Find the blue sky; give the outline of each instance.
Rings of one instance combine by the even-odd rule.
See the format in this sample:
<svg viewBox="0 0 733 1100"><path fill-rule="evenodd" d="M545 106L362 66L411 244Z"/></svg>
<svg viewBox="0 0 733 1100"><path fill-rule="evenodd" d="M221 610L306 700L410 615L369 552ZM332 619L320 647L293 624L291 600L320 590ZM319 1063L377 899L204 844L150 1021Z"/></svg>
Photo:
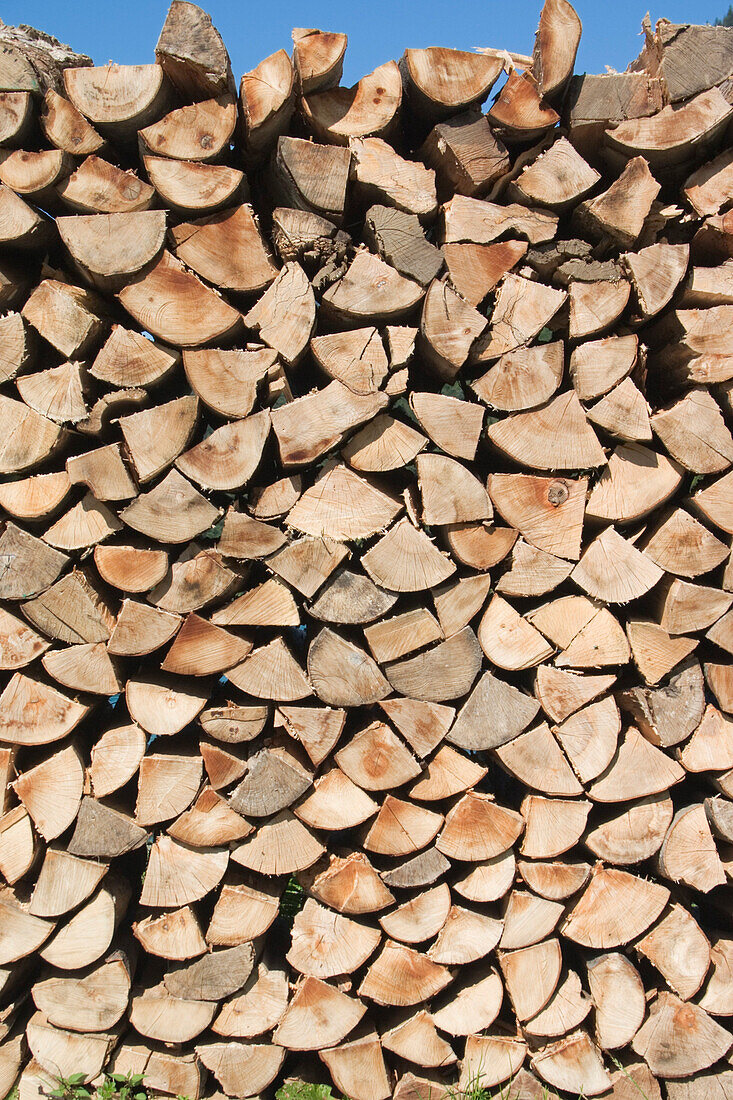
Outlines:
<svg viewBox="0 0 733 1100"><path fill-rule="evenodd" d="M369 0L365 3L348 0L208 0L206 6L228 45L236 79L277 48L291 49L290 31L293 26L311 26L347 32L349 39L343 82L350 83L391 57L397 59L405 48L440 45L469 50L480 45L501 47L519 53L530 53L542 0ZM26 22L49 32L90 56L100 65L111 59L125 64L153 61L154 46L168 6L166 0L69 0L5 0L0 15L6 23ZM576 71L603 72L606 65L622 70L641 48L640 21L646 10L645 0L586 0L576 5L585 26ZM710 22L727 10L729 0L666 0L663 8L651 10L653 20L663 15L675 22Z"/></svg>

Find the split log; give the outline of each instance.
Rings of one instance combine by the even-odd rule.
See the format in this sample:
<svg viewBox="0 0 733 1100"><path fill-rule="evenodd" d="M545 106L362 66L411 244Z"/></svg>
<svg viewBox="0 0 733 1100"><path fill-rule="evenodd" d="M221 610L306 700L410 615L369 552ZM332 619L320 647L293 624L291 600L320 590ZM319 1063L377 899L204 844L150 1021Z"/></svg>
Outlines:
<svg viewBox="0 0 733 1100"><path fill-rule="evenodd" d="M153 156L143 156L143 163L151 183L168 207L177 213L189 216L193 213L212 214L235 203L239 199L248 198L246 179L242 171L228 166L197 161L179 161Z"/></svg>
<svg viewBox="0 0 733 1100"><path fill-rule="evenodd" d="M177 258L164 250L155 265L124 287L118 296L123 306L141 326L165 342L181 347L194 347L232 335L241 328L241 315L185 268Z"/></svg>
<svg viewBox="0 0 733 1100"><path fill-rule="evenodd" d="M644 1019L646 1009L644 988L638 972L626 956L618 953L608 953L595 956L588 960L587 966L588 982L595 1010L595 1031L597 1044L604 1051L612 1050L627 1046L638 1031Z"/></svg>
<svg viewBox="0 0 733 1100"><path fill-rule="evenodd" d="M525 474L489 474L488 489L493 504L507 522L518 529L528 542L548 553L575 560L579 559L587 484L585 479L575 480L560 478L533 477Z"/></svg>
<svg viewBox="0 0 733 1100"><path fill-rule="evenodd" d="M636 950L660 972L671 989L683 1000L688 1000L698 992L710 967L711 955L710 944L694 918L681 905L672 905L656 926L637 942Z"/></svg>
<svg viewBox="0 0 733 1100"><path fill-rule="evenodd" d="M668 105L652 117L623 122L614 129L606 131L605 140L610 152L622 160L640 156L644 157L652 169L663 169L688 162L698 149L714 149L730 118L731 108L716 87L700 93L683 105Z"/></svg>
<svg viewBox="0 0 733 1100"><path fill-rule="evenodd" d="M30 915L48 918L60 917L76 908L93 894L108 869L106 864L74 857L61 847L47 848L28 908Z"/></svg>
<svg viewBox="0 0 733 1100"><path fill-rule="evenodd" d="M109 653L116 656L142 656L152 652L169 641L180 627L182 621L180 616L170 614L129 599L125 599L108 641Z"/></svg>
<svg viewBox="0 0 733 1100"><path fill-rule="evenodd" d="M134 530L164 542L177 543L186 542L205 531L215 522L219 515L218 510L212 505L176 470L172 470L149 493L141 494L120 513L120 518Z"/></svg>
<svg viewBox="0 0 733 1100"><path fill-rule="evenodd" d="M510 161L505 146L493 133L488 120L485 116L467 112L440 122L433 128L423 144L421 153L427 165L435 171L441 190L450 195L457 193L475 197L482 195L489 191L493 183L509 171Z"/></svg>
<svg viewBox="0 0 733 1100"><path fill-rule="evenodd" d="M361 967L377 948L381 937L379 931L340 915L335 916L313 899L308 899L303 909L296 917L293 927L292 942L287 958L294 968L307 976L324 979L340 974L350 974Z"/></svg>
<svg viewBox="0 0 733 1100"><path fill-rule="evenodd" d="M151 207L155 194L153 187L141 180L133 170L124 170L92 153L83 161L81 165L58 185L56 190L63 203L72 209L83 214L106 214L145 211Z"/></svg>
<svg viewBox="0 0 733 1100"><path fill-rule="evenodd" d="M632 1042L633 1049L643 1057L653 1073L668 1078L687 1077L706 1069L727 1053L731 1045L731 1035L709 1017L703 1009L680 1000L674 994L662 991L652 1005L647 1019Z"/></svg>
<svg viewBox="0 0 733 1100"><path fill-rule="evenodd" d="M160 64L168 78L184 96L195 98L205 98L231 89L233 81L227 50L209 15L193 4L178 0L173 0L168 12L156 46L156 61Z"/></svg>
<svg viewBox="0 0 733 1100"><path fill-rule="evenodd" d="M642 156L633 156L627 163L618 177L605 192L593 199L585 202L578 209L576 216L580 224L602 239L607 238L624 247L631 248L641 233L644 223L660 190L660 185L651 174L648 161Z"/></svg>
<svg viewBox="0 0 733 1100"><path fill-rule="evenodd" d="M599 863L594 869L590 883L569 911L561 927L562 934L567 938L586 947L601 950L625 945L648 929L661 914L669 898L669 891L663 886L634 876L626 872L604 867Z"/></svg>
<svg viewBox="0 0 733 1100"><path fill-rule="evenodd" d="M542 1048L531 1059L532 1067L542 1079L552 1086L571 1091L581 1088L588 1096L600 1095L608 1090L610 1083L600 1052L584 1031L579 1030L559 1041Z"/></svg>
<svg viewBox="0 0 733 1100"><path fill-rule="evenodd" d="M279 50L267 57L252 70L243 75L240 85L240 106L242 118L243 142L248 159L256 164L267 154L278 139L287 129L295 106L295 70L285 50Z"/></svg>
<svg viewBox="0 0 733 1100"><path fill-rule="evenodd" d="M540 138L560 120L558 114L542 99L537 82L530 72L520 73L514 68L509 72L506 82L488 113L489 120L508 141L529 142Z"/></svg>
<svg viewBox="0 0 733 1100"><path fill-rule="evenodd" d="M15 672L0 696L0 732L4 742L17 745L43 745L58 741L74 730L90 711L90 706L65 695L54 688L21 672Z"/></svg>
<svg viewBox="0 0 733 1100"><path fill-rule="evenodd" d="M141 154L149 153L180 160L203 161L216 160L228 146L235 129L237 118L236 100L229 92L225 94L176 109L138 131Z"/></svg>
<svg viewBox="0 0 733 1100"><path fill-rule="evenodd" d="M347 36L342 33L326 32L316 29L294 28L292 34L293 44L293 60L298 76L303 94L321 90L337 84L340 80L344 54L347 46Z"/></svg>
<svg viewBox="0 0 733 1100"><path fill-rule="evenodd" d="M571 282L569 289L569 335L572 340L603 333L623 314L629 300L631 287L626 280L589 282Z"/></svg>
<svg viewBox="0 0 733 1100"><path fill-rule="evenodd" d="M488 1089L509 1081L514 1081L524 1062L527 1051L527 1046L523 1039L510 1037L501 1032L495 1033L490 1032L482 1035L472 1035L468 1037L459 1080L459 1088L467 1089L471 1082L479 1082L479 1087Z"/></svg>
<svg viewBox="0 0 733 1100"><path fill-rule="evenodd" d="M420 117L431 122L442 119L483 103L501 72L501 61L493 57L438 47L406 50L400 62L400 69L411 109Z"/></svg>
<svg viewBox="0 0 733 1100"><path fill-rule="evenodd" d="M472 305L477 307L508 272L512 270L524 256L527 250L527 243L523 241L510 240L492 244L476 244L466 241L458 243L445 243L442 248L450 281L462 297Z"/></svg>
<svg viewBox="0 0 733 1100"><path fill-rule="evenodd" d="M283 136L279 139L270 170L276 198L280 205L310 212L328 219L339 225L343 220L351 158L350 152L340 147L314 144L299 138Z"/></svg>
<svg viewBox="0 0 733 1100"><path fill-rule="evenodd" d="M575 392L571 391L553 398L538 410L516 413L489 426L487 434L494 446L513 460L535 469L584 469L605 465L605 455L593 430L588 423Z"/></svg>
<svg viewBox="0 0 733 1100"><path fill-rule="evenodd" d="M129 1012L129 1019L136 1031L147 1038L160 1042L187 1042L197 1037L211 1023L216 1011L216 1003L195 1000L184 1001L170 996L163 983L158 985L133 990Z"/></svg>
<svg viewBox="0 0 733 1100"><path fill-rule="evenodd" d="M590 495L585 514L593 518L626 524L642 519L668 501L678 489L682 481L683 471L677 462L639 444L619 445L610 456L607 467L603 470Z"/></svg>
<svg viewBox="0 0 733 1100"><path fill-rule="evenodd" d="M532 69L542 95L551 99L563 90L572 74L581 33L581 22L571 4L564 0L546 0L542 9L532 57Z"/></svg>
<svg viewBox="0 0 733 1100"><path fill-rule="evenodd" d="M444 261L441 251L426 239L416 215L382 206L375 205L370 208L366 215L364 235L365 241L387 262L403 275L425 285L435 278L442 269Z"/></svg>
<svg viewBox="0 0 733 1100"><path fill-rule="evenodd" d="M127 960L119 955L82 975L51 977L34 985L32 991L34 1002L49 1023L54 1026L84 1032L104 1032L115 1026L127 1008L130 991L131 977Z"/></svg>
<svg viewBox="0 0 733 1100"><path fill-rule="evenodd" d="M317 978L306 977L297 989L273 1035L274 1039L285 1048L291 1050L318 1050L333 1046L342 1041L361 1020L367 1008L360 1002Z"/></svg>
<svg viewBox="0 0 733 1100"><path fill-rule="evenodd" d="M677 811L666 834L657 858L660 872L672 882L681 882L705 893L727 880L702 804L693 804Z"/></svg>
<svg viewBox="0 0 733 1100"><path fill-rule="evenodd" d="M523 169L509 185L506 193L516 201L532 207L538 206L560 211L571 209L593 190L602 177L587 163L566 138L561 138Z"/></svg>
<svg viewBox="0 0 733 1100"><path fill-rule="evenodd" d="M447 969L412 949L388 940L368 970L358 990L359 995L382 1005L406 1006L417 1004L434 996L451 982L451 974Z"/></svg>
<svg viewBox="0 0 733 1100"><path fill-rule="evenodd" d="M405 159L398 155L387 142L377 137L354 138L348 142L351 155L351 178L356 186L357 194L367 202L377 201L426 221L432 219L437 209L435 174L433 170L413 161Z"/></svg>
<svg viewBox="0 0 733 1100"><path fill-rule="evenodd" d="M140 128L161 117L166 112L171 92L162 68L158 65L121 66L111 63L104 67L65 68L63 76L66 92L73 105L104 134L123 142L132 139Z"/></svg>
<svg viewBox="0 0 733 1100"><path fill-rule="evenodd" d="M252 1043L231 1043L208 1043L196 1047L197 1055L206 1068L210 1070L227 1094L236 1095L242 1091L243 1087L250 1087L264 1090L277 1075L284 1061L285 1053L282 1047L268 1042Z"/></svg>
<svg viewBox="0 0 733 1100"><path fill-rule="evenodd" d="M393 133L397 124L402 97L402 83L399 70L395 62L389 61L365 76L351 88L335 88L304 95L301 101L301 109L305 122L316 138L322 141L339 145L348 145L350 139L371 136L388 136Z"/></svg>

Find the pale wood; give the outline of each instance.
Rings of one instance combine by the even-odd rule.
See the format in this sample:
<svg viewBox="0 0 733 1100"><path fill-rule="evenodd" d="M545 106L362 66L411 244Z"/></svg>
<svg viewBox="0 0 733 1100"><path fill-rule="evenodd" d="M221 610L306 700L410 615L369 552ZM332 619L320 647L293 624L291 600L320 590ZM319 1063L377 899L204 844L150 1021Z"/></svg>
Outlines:
<svg viewBox="0 0 733 1100"><path fill-rule="evenodd" d="M364 848L379 855L390 856L410 856L433 841L443 822L442 815L397 798L388 793L376 818L366 831L363 843ZM434 874L428 881L434 881Z"/></svg>
<svg viewBox="0 0 733 1100"><path fill-rule="evenodd" d="M646 1008L644 987L637 971L630 960L624 955L617 953L609 953L594 956L587 961L588 982L595 1009L595 1039L602 1050L612 1050L627 1046L643 1022Z"/></svg>
<svg viewBox="0 0 733 1100"><path fill-rule="evenodd" d="M498 667L513 671L531 667L544 661L553 653L554 649L531 624L527 619L522 617L512 605L496 594L492 599L479 624L478 633L479 642L486 656Z"/></svg>
<svg viewBox="0 0 733 1100"><path fill-rule="evenodd" d="M272 423L277 438L281 462L287 467L302 465L315 459L342 441L348 431L374 418L387 404L385 397L377 392L355 393L349 385L337 379L324 387L273 410Z"/></svg>
<svg viewBox="0 0 733 1100"><path fill-rule="evenodd" d="M477 307L507 272L511 270L524 256L528 247L525 241L510 240L492 244L475 244L471 242L453 243L445 243L442 248L450 281L462 297L472 305Z"/></svg>
<svg viewBox="0 0 733 1100"><path fill-rule="evenodd" d="M399 70L394 61L389 61L365 76L351 88L335 88L304 95L301 101L301 109L306 123L318 140L346 146L352 138L391 135L395 130L402 98L402 83Z"/></svg>
<svg viewBox="0 0 733 1100"><path fill-rule="evenodd" d="M178 108L146 127L139 129L138 138L142 154L149 153L181 160L202 161L215 160L229 144L235 129L237 118L237 106L233 95L226 93L217 97Z"/></svg>
<svg viewBox="0 0 733 1100"><path fill-rule="evenodd" d="M315 1050L334 1045L343 1040L362 1018L367 1007L355 998L349 996L317 978L306 977L293 996L273 1036L276 1042L291 1050Z"/></svg>
<svg viewBox="0 0 733 1100"><path fill-rule="evenodd" d="M150 210L155 196L154 188L139 178L135 171L122 169L95 154L90 154L81 165L58 185L57 192L63 203L70 208L83 214L107 214Z"/></svg>
<svg viewBox="0 0 733 1100"><path fill-rule="evenodd" d="M218 510L204 497L176 470L171 470L162 481L147 493L142 494L120 513L120 518L129 526L141 533L165 542L178 543L186 542L209 528L219 516Z"/></svg>
<svg viewBox="0 0 733 1100"><path fill-rule="evenodd" d="M728 1052L731 1045L731 1034L710 1018L703 1009L680 1000L674 994L662 991L651 1007L649 1016L631 1044L633 1049L643 1056L653 1073L672 1078L689 1076L707 1068Z"/></svg>
<svg viewBox="0 0 733 1100"><path fill-rule="evenodd" d="M582 469L604 465L606 461L604 453L593 430L588 423L577 396L573 390L553 398L541 409L513 414L489 427L487 434L492 443L503 453L518 462L536 469Z"/></svg>
<svg viewBox="0 0 733 1100"><path fill-rule="evenodd" d="M133 600L125 599L109 639L108 645L110 654L118 656L143 656L157 649L171 639L181 625L181 617Z"/></svg>
<svg viewBox="0 0 733 1100"><path fill-rule="evenodd" d="M543 1048L532 1057L531 1062L532 1067L543 1080L552 1086L572 1091L580 1089L588 1096L595 1096L607 1092L610 1084L610 1079L604 1065L600 1052L585 1031L579 1030L564 1038Z"/></svg>
<svg viewBox="0 0 733 1100"><path fill-rule="evenodd" d="M607 281L585 283L576 281L571 283L569 289L569 335L571 339L579 339L604 332L621 316L629 300L631 288L630 283L622 279Z"/></svg>
<svg viewBox="0 0 733 1100"><path fill-rule="evenodd" d="M547 207L552 210L563 211L571 208L593 190L601 178L598 172L587 163L566 138L562 137L524 168L508 187L508 195L519 202L531 206Z"/></svg>
<svg viewBox="0 0 733 1100"><path fill-rule="evenodd" d="M441 212L442 220L438 226L438 239L441 244L453 244L467 241L476 244L489 244L510 231L516 236L526 237L530 243L535 244L550 240L555 236L558 220L556 216L537 211L530 211L518 204L501 205L465 196L457 195L444 205Z"/></svg>
<svg viewBox="0 0 733 1100"><path fill-rule="evenodd" d="M241 326L241 315L194 275L186 270L176 257L164 249L156 264L120 291L119 298L124 307L141 326L163 341L179 347L194 347L234 334Z"/></svg>
<svg viewBox="0 0 733 1100"><path fill-rule="evenodd" d="M189 216L194 213L211 214L231 205L239 198L247 198L246 180L243 172L229 166L198 161L179 161L147 155L142 158L146 172L155 190L172 210Z"/></svg>
<svg viewBox="0 0 733 1100"><path fill-rule="evenodd" d="M513 739L525 730L535 717L539 709L538 703L507 682L496 677L489 671L485 671L461 709L448 734L448 740L461 748L471 751L495 748Z"/></svg>
<svg viewBox="0 0 733 1100"><path fill-rule="evenodd" d="M256 163L287 129L295 106L295 70L286 52L281 49L264 59L252 70L243 75L240 84L240 104L244 144L248 158Z"/></svg>
<svg viewBox="0 0 733 1100"><path fill-rule="evenodd" d="M294 28L292 32L293 47L293 61L299 78L301 90L305 94L338 84L341 74L343 59L347 44L347 36L343 33L324 31L312 28Z"/></svg>
<svg viewBox="0 0 733 1100"><path fill-rule="evenodd" d="M63 78L66 92L73 105L102 132L124 141L133 137L138 129L164 114L168 104L170 92L162 68L157 65L118 65L111 63L104 67L72 68L64 70Z"/></svg>
<svg viewBox="0 0 733 1100"><path fill-rule="evenodd" d="M602 472L591 492L585 514L599 520L609 520L623 524L642 519L668 501L680 486L684 472L676 461L636 443L617 446L611 455L607 466Z"/></svg>
<svg viewBox="0 0 733 1100"><path fill-rule="evenodd" d="M17 745L44 745L60 740L73 730L89 713L90 707L21 672L15 672L0 696L0 732L4 742Z"/></svg>
<svg viewBox="0 0 733 1100"><path fill-rule="evenodd" d="M489 331L486 337L480 339L472 356L473 360L480 363L492 360L530 343L551 320L564 304L567 296L565 291L546 286L510 272L505 276L497 294Z"/></svg>
<svg viewBox="0 0 733 1100"><path fill-rule="evenodd" d="M284 136L279 138L271 169L278 205L311 212L340 224L343 219L351 157L349 151L340 147L315 144L299 138Z"/></svg>
<svg viewBox="0 0 733 1100"><path fill-rule="evenodd" d="M615 437L628 442L642 442L651 441L652 435L648 406L645 399L631 378L627 378L594 405L585 411L588 419Z"/></svg>
<svg viewBox="0 0 733 1100"><path fill-rule="evenodd" d="M400 157L387 142L378 137L352 137L348 143L351 159L350 175L359 195L370 201L376 200L424 220L432 219L437 209L435 173L418 162Z"/></svg>
<svg viewBox="0 0 733 1100"><path fill-rule="evenodd" d="M519 73L515 68L508 73L507 80L488 113L489 120L508 140L528 141L542 137L546 131L557 123L559 116L542 98L536 81L531 73Z"/></svg>
<svg viewBox="0 0 733 1100"><path fill-rule="evenodd" d="M398 320L413 309L423 297L424 288L413 280L406 278L373 254L364 250L359 250L344 276L325 292L322 299L322 307L327 315L346 327L356 327L362 324Z"/></svg>
<svg viewBox="0 0 733 1100"><path fill-rule="evenodd" d="M296 917L293 927L291 946L287 956L289 962L299 972L308 976L323 979L340 974L349 974L360 968L373 953L379 944L381 937L379 930L368 927L339 914L335 915L311 898L307 900L304 907Z"/></svg>
<svg viewBox="0 0 733 1100"><path fill-rule="evenodd" d="M433 128L423 144L421 153L427 164L434 168L441 190L449 194L458 193L470 196L480 196L490 190L492 184L509 170L510 162L505 146L494 134L487 118L469 111L440 122Z"/></svg>
<svg viewBox="0 0 733 1100"><path fill-rule="evenodd" d="M242 690L256 698L269 699L286 702L296 701L312 694L313 690L301 667L292 655L280 636L268 644L252 651L241 664L229 671L228 679Z"/></svg>
<svg viewBox="0 0 733 1100"><path fill-rule="evenodd" d="M645 542L644 550L646 555L668 572L682 577L691 578L707 572L721 564L727 555L725 545L710 530L681 508L677 508L669 516L663 517Z"/></svg>
<svg viewBox="0 0 733 1100"><path fill-rule="evenodd" d="M496 509L510 525L517 528L528 542L548 553L575 560L579 559L587 485L587 479L548 478L523 474L490 474L487 482L489 494Z"/></svg>
<svg viewBox="0 0 733 1100"><path fill-rule="evenodd" d="M702 804L692 804L676 812L657 856L660 872L673 882L681 882L705 893L727 880Z"/></svg>
<svg viewBox="0 0 733 1100"><path fill-rule="evenodd" d="M685 162L689 157L690 151L706 144L712 144L723 131L730 117L731 109L717 88L701 92L682 106L670 105L651 118L630 120L606 132L606 141L610 149L624 159L642 155L652 168L663 168Z"/></svg>
<svg viewBox="0 0 733 1100"><path fill-rule="evenodd" d="M478 1082L480 1087L488 1089L514 1079L516 1074L520 1071L527 1053L527 1046L523 1039L499 1032L468 1036L458 1087L467 1088L471 1082Z"/></svg>
<svg viewBox="0 0 733 1100"><path fill-rule="evenodd" d="M565 937L588 948L603 950L627 944L645 931L661 914L669 897L669 891L662 886L621 871L598 864L594 869L590 883L570 910L561 926L561 931Z"/></svg>
<svg viewBox="0 0 733 1100"><path fill-rule="evenodd" d="M461 110L483 103L501 71L501 60L492 57L439 47L433 47L426 49L406 49L400 63L400 67L406 87L406 94L412 110L425 119L432 121L453 115Z"/></svg>
<svg viewBox="0 0 733 1100"><path fill-rule="evenodd" d="M358 991L360 995L382 1005L407 1006L420 1003L441 991L451 980L451 974L445 967L434 962L427 957L403 945L387 940L376 959L368 969Z"/></svg>
<svg viewBox="0 0 733 1100"><path fill-rule="evenodd" d="M646 740L634 726L629 726L608 768L588 787L588 793L594 800L602 802L619 802L661 793L684 778L684 770L664 753Z"/></svg>
<svg viewBox="0 0 733 1100"><path fill-rule="evenodd" d="M555 341L547 344L514 349L500 356L498 361L488 372L472 382L471 386L480 399L496 409L506 412L517 412L543 405L552 397L562 380L563 368L563 341Z"/></svg>
<svg viewBox="0 0 733 1100"><path fill-rule="evenodd" d="M209 94L217 94L231 88L233 81L228 53L220 35L212 23L210 16L195 5L184 0L173 0L169 9L156 46L156 59L170 80L182 94L194 98L204 98Z"/></svg>
<svg viewBox="0 0 733 1100"><path fill-rule="evenodd" d="M542 95L551 98L562 90L572 75L582 27L581 21L571 4L565 0L545 0L541 13L532 58L532 68Z"/></svg>
<svg viewBox="0 0 733 1100"><path fill-rule="evenodd" d="M640 235L645 221L660 190L660 185L651 173L649 163L640 155L628 160L619 176L606 191L581 205L578 210L577 217L580 223L597 237L607 237L624 247L630 248Z"/></svg>
<svg viewBox="0 0 733 1100"><path fill-rule="evenodd" d="M636 950L656 967L672 990L684 1000L688 1000L698 992L710 967L711 951L710 943L693 917L680 905L672 905L655 927L636 943Z"/></svg>
<svg viewBox="0 0 733 1100"><path fill-rule="evenodd" d="M639 551L613 529L609 527L586 549L572 575L573 580L590 596L611 603L624 603L645 594L661 579L662 572L650 556Z"/></svg>

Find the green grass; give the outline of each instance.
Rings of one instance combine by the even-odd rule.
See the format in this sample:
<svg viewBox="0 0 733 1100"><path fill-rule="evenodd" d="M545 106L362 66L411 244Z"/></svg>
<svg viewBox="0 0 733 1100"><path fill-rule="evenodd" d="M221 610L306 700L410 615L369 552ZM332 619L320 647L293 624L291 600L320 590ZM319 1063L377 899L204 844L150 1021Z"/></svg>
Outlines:
<svg viewBox="0 0 733 1100"><path fill-rule="evenodd" d="M83 1074L72 1075L68 1078L55 1078L57 1087L46 1094L52 1100L127 1100L149 1100L143 1075L121 1075L107 1073L100 1087L92 1092L83 1084ZM481 1074L480 1068L462 1091L449 1084L440 1088L441 1094L444 1090L451 1100L526 1100L509 1082L495 1090L484 1087L480 1082ZM290 1078L275 1093L276 1100L336 1100L330 1084L308 1082L295 1078ZM644 1091L617 1059L611 1055L611 1061L631 1082L639 1094L640 1100L649 1100ZM559 1100L558 1093L546 1086L542 1086L542 1100ZM18 1100L18 1084L16 1084L3 1100ZM190 1100L184 1096L177 1096L174 1100ZM582 1091L576 1100L585 1100Z"/></svg>

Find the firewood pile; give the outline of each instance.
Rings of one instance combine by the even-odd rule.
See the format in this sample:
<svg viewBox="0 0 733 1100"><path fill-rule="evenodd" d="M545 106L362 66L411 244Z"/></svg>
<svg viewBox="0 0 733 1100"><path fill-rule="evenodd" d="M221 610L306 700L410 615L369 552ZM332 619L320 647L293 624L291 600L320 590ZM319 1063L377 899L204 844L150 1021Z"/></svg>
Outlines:
<svg viewBox="0 0 733 1100"><path fill-rule="evenodd" d="M527 1100L551 1091L628 1100L733 1098L733 892L733 198L733 29L658 24L627 73L572 75L582 26L567 0L545 0L531 57L498 50L409 49L348 88L340 86L346 35L304 28L235 84L225 45L203 10L174 0L150 64L98 67L37 30L0 27L0 1097L19 1079L20 1100L37 1100L58 1076L142 1073L153 1097L262 1097L291 1076L324 1082L352 1100L440 1100L476 1084Z"/></svg>

